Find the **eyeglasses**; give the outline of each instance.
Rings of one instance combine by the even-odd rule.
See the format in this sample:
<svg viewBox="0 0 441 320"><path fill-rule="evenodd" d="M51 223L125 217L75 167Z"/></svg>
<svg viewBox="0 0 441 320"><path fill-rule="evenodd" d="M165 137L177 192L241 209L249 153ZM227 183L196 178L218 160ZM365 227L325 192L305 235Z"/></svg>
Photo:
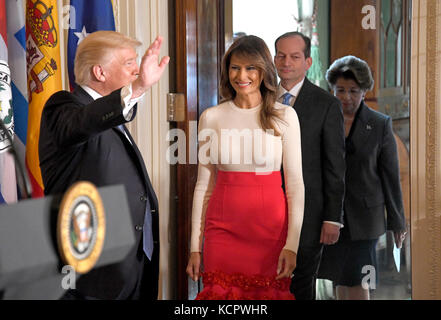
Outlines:
<svg viewBox="0 0 441 320"><path fill-rule="evenodd" d="M350 96L355 98L359 97L359 96L362 92L362 90L358 89L352 89L346 90L341 88L337 88L336 90L335 88L335 95L341 96L345 96L348 92Z"/></svg>

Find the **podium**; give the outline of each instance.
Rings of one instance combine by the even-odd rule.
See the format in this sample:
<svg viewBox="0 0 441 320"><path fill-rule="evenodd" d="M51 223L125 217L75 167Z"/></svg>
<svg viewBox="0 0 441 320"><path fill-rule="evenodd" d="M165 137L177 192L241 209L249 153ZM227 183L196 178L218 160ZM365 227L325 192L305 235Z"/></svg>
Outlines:
<svg viewBox="0 0 441 320"><path fill-rule="evenodd" d="M62 272L64 264L59 253L57 241L57 228L58 212L62 196L47 196L43 198L24 200L12 205L0 205L0 292L4 292L2 299L26 300L31 299L58 299L66 293L62 286L63 279L69 274ZM132 223L124 185L97 188L103 203L105 214L105 236L102 251L93 269L122 261L133 247L135 242ZM75 274L76 280L80 278L81 274Z"/></svg>

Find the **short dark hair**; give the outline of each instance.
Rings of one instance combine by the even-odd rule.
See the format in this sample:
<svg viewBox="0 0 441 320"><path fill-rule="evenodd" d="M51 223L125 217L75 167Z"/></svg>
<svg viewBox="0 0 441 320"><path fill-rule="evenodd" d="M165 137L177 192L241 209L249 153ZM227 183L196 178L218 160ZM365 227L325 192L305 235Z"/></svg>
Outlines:
<svg viewBox="0 0 441 320"><path fill-rule="evenodd" d="M311 53L311 39L303 34L303 33L296 31L292 32L288 32L278 37L275 42L275 51L277 55L277 44L279 40L286 38L297 36L301 37L304 41L305 45L304 53L305 59L310 57Z"/></svg>
<svg viewBox="0 0 441 320"><path fill-rule="evenodd" d="M346 80L353 80L360 88L360 83L354 74L351 70L347 70L345 71L337 70L332 76L336 80L330 79L331 82L332 80L333 85L335 85L338 79L341 78L345 79Z"/></svg>

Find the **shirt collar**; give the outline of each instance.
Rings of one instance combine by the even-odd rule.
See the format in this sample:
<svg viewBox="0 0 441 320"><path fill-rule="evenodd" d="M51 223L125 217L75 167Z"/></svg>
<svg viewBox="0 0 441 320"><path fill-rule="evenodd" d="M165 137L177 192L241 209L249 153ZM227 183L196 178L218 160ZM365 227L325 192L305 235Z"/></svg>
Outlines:
<svg viewBox="0 0 441 320"><path fill-rule="evenodd" d="M292 95L296 97L297 97L300 90L304 82L305 78L303 78L302 81L301 81L292 88L289 92ZM280 98L288 91L280 85L279 84L278 91L278 98Z"/></svg>
<svg viewBox="0 0 441 320"><path fill-rule="evenodd" d="M81 85L81 88L87 92L94 100L98 99L102 97L103 96L91 88L85 85Z"/></svg>

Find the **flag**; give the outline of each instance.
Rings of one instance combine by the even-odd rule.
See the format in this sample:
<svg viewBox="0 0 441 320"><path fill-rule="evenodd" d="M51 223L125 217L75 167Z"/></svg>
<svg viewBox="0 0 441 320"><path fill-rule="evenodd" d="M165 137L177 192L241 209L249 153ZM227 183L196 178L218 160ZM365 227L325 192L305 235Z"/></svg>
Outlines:
<svg viewBox="0 0 441 320"><path fill-rule="evenodd" d="M25 162L25 151L28 119L27 82L26 59L25 20L25 13L22 0L8 0L6 3L7 21L8 52L9 56L8 60L11 73L11 78L12 100L14 120L14 144L20 162L23 166ZM17 198L20 198L20 193Z"/></svg>
<svg viewBox="0 0 441 320"><path fill-rule="evenodd" d="M61 73L59 32L58 19L57 0L26 0L26 49L28 80L28 99L29 103L28 114L28 124L26 144L26 165L29 171L33 192L33 197L42 197L44 188L39 163L38 145L39 139L41 116L43 108L46 102L51 95L56 92L62 90L62 77Z"/></svg>
<svg viewBox="0 0 441 320"><path fill-rule="evenodd" d="M74 62L77 46L88 34L100 30L110 30L114 31L115 27L112 4L110 0L96 0L92 1L76 0L71 0L70 19L70 23L68 35L68 51L67 55L69 80L71 90L73 90L75 86L74 69Z"/></svg>
<svg viewBox="0 0 441 320"><path fill-rule="evenodd" d="M11 76L8 61L7 34L6 9L5 0L0 0L0 117L3 125L0 129L0 203L11 203L16 202L17 198L16 191L17 190L16 185L15 166L14 159L8 150L11 146L11 139L14 135L14 123L12 105Z"/></svg>

